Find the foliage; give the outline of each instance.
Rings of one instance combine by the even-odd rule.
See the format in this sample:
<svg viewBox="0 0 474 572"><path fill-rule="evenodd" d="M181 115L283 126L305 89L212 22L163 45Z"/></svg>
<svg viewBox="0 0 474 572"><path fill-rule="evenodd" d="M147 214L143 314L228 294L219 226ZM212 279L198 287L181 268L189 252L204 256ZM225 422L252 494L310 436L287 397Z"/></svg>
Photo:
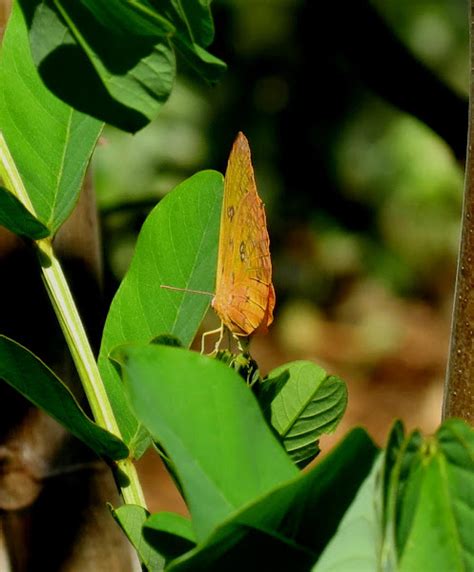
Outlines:
<svg viewBox="0 0 474 572"><path fill-rule="evenodd" d="M178 0L142 0L134 2L123 2L119 0L100 0L77 2L62 0L43 2L35 0L21 0L29 31L33 59L45 83L52 91L77 109L126 130L135 131L144 126L154 117L170 94L175 76L175 49L179 51L200 74L214 82L225 68L223 63L205 50L212 41L214 33L209 1L182 2Z"/></svg>
<svg viewBox="0 0 474 572"><path fill-rule="evenodd" d="M408 436L397 422L382 453L363 429L355 429L329 454L305 471L300 470L318 454L320 436L334 431L347 405L345 382L306 360L281 365L262 379L250 353L204 356L188 349L208 307L215 280L216 256L223 187L220 173L204 170L181 183L151 211L140 233L133 261L109 309L98 362L89 382L101 384L98 402L105 398L107 427L91 421L59 378L40 359L14 341L0 335L0 376L111 463L138 458L152 441L161 452L188 505L190 520L170 513L149 514L145 507L129 501L111 512L136 549L144 567L149 570L260 570L263 553L266 568L321 571L347 569L348 564L359 570L473 569L474 547L472 533L474 506L474 431L458 420L448 420L431 437L423 437L417 430ZM51 0L47 2L23 0L16 2L4 41L0 63L2 94L0 101L1 153L0 224L32 241L44 274L56 261L52 238L75 205L85 170L103 124L98 118L133 131L148 122L166 100L174 80L174 49L207 79L215 79L223 65L206 51L214 35L208 0L140 0L136 2ZM49 293L78 366L84 356L74 339L74 324L61 303L69 288L56 273L57 284L49 283Z"/></svg>
<svg viewBox="0 0 474 572"><path fill-rule="evenodd" d="M35 215L53 234L68 217L76 203L84 173L102 127L100 122L72 108L56 97L44 86L38 75L30 54L26 24L19 4L15 3L3 41L0 62L0 83L1 87L0 108L0 120L1 130L20 173Z"/></svg>
<svg viewBox="0 0 474 572"><path fill-rule="evenodd" d="M220 174L210 171L197 174L181 184L151 212L141 231L134 260L111 305L104 330L99 359L99 366L122 431L122 435L138 457L149 442L128 407L118 374L108 358L113 347L125 342L151 341L155 337L165 333L177 336L187 347L191 343L210 301L209 296L201 296L163 289L162 285L188 289L212 291L215 277L215 262L217 254L217 238L223 182Z"/></svg>

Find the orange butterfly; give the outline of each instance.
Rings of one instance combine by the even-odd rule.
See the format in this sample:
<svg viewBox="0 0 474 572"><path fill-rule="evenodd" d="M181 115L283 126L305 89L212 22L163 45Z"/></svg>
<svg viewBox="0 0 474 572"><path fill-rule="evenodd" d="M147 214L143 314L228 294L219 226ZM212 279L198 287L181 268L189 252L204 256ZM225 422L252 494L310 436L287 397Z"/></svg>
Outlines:
<svg viewBox="0 0 474 572"><path fill-rule="evenodd" d="M266 332L268 327L272 322L275 303L275 293L272 281L272 270L264 205L257 192L249 144L243 133L239 132L231 150L225 175L223 204L221 218L216 285L216 292L211 304L223 323L234 336L249 336L255 332Z"/></svg>

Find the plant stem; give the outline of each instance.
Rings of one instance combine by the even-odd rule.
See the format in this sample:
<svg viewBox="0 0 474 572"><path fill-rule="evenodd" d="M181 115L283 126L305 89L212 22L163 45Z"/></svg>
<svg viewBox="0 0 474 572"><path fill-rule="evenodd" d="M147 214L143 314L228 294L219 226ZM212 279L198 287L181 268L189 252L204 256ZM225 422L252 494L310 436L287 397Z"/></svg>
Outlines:
<svg viewBox="0 0 474 572"><path fill-rule="evenodd" d="M79 375L95 421L102 427L119 438L122 437L83 325L61 266L54 251L51 238L46 238L35 242L43 280ZM0 174L5 184L35 217L36 214L2 133L0 132ZM125 459L117 462L117 480L125 503L147 507L135 467L131 459Z"/></svg>
<svg viewBox="0 0 474 572"><path fill-rule="evenodd" d="M456 285L451 334L450 352L445 387L443 407L443 418L456 417L461 418L472 424L474 420L474 155L472 149L474 137L474 1L471 0L470 25L470 59L471 63L468 141L465 177L464 198L460 248L459 253Z"/></svg>
<svg viewBox="0 0 474 572"><path fill-rule="evenodd" d="M55 255L50 239L37 240L37 244L42 274L44 283L70 350L94 417L97 423L115 435L120 437L120 432L100 375L98 368L66 279L59 262Z"/></svg>
<svg viewBox="0 0 474 572"><path fill-rule="evenodd" d="M61 266L56 256L50 238L37 241L38 256L42 272L42 278L69 348L95 420L99 425L120 438L121 434L85 331L67 282ZM145 505L145 500L134 465L129 458L116 463L119 471L118 481L125 503Z"/></svg>

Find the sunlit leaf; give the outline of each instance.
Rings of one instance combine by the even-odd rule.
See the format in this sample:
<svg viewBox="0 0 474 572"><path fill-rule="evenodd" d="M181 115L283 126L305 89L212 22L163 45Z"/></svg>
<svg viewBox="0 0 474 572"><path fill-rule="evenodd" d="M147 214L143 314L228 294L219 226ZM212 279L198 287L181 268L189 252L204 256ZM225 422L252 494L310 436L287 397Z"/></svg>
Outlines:
<svg viewBox="0 0 474 572"><path fill-rule="evenodd" d="M403 572L415 570L437 570L462 571L474 569L474 538L472 532L474 525L474 431L463 422L453 419L443 423L434 438L428 438L419 444L417 455L410 454L410 471L401 471L397 487L399 507L396 524L397 547L399 556L399 569ZM405 456L401 456L401 464L408 462Z"/></svg>
<svg viewBox="0 0 474 572"><path fill-rule="evenodd" d="M31 56L26 25L19 5L16 1L4 37L0 58L0 126L33 207L35 215L53 234L69 215L77 200L86 167L102 127L100 122L74 110L56 97L44 86L37 72Z"/></svg>
<svg viewBox="0 0 474 572"><path fill-rule="evenodd" d="M380 479L382 467L383 455L381 455L378 462L374 463L373 469L360 488L354 500L341 521L337 531L312 569L312 572L363 572L375 572L380 569L382 542L381 518L382 506L382 497L380 493Z"/></svg>
<svg viewBox="0 0 474 572"><path fill-rule="evenodd" d="M161 285L214 292L219 225L223 186L223 176L217 172L207 171L197 174L182 183L164 198L148 217L140 233L132 263L111 305L104 330L99 358L99 367L119 422L124 439L129 443L135 454L139 455L147 445L148 441L131 411L123 390L122 382L115 368L108 359L109 352L116 346L128 342L149 342L161 335L173 335L186 346L190 345L210 303L211 296L163 289Z"/></svg>
<svg viewBox="0 0 474 572"><path fill-rule="evenodd" d="M121 364L124 377L130 392L131 402L138 416L158 443L163 447L174 466L190 512L197 539L202 540L221 522L235 511L285 481L297 475L298 471L270 430L250 389L237 373L218 361L184 349L153 345L127 345L116 350L113 355Z"/></svg>
<svg viewBox="0 0 474 572"><path fill-rule="evenodd" d="M317 441L321 435L332 433L341 419L347 404L347 391L345 383L340 379L334 376L328 376L323 369L309 361L298 361L278 367L269 374L263 386L267 383L273 384L285 376L285 382L270 404L271 412L271 423L281 437L286 450L295 463L304 465L312 459L318 452Z"/></svg>
<svg viewBox="0 0 474 572"><path fill-rule="evenodd" d="M168 569L174 572L193 572L197 570L212 572L260 569L264 554L265 569L304 572L310 568L334 534L343 515L353 500L361 484L369 473L378 450L364 431L357 428L322 462L307 473L301 473L232 515L216 528L212 534L193 550L172 562Z"/></svg>

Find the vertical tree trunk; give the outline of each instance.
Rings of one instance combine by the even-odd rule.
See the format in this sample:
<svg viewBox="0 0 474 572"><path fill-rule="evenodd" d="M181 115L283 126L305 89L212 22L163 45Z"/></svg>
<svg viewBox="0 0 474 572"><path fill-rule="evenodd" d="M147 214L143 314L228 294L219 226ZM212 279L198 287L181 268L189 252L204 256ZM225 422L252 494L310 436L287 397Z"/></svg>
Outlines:
<svg viewBox="0 0 474 572"><path fill-rule="evenodd" d="M472 147L474 140L474 79L473 75L474 55L474 1L471 0L469 19L470 29L470 85L468 142L465 177L464 199L460 248L459 255L451 336L450 353L445 388L443 411L443 418L459 417L474 425L474 156Z"/></svg>
<svg viewBox="0 0 474 572"><path fill-rule="evenodd" d="M140 568L128 542L109 514L106 503L121 504L110 469L82 444L70 436L56 422L34 407L4 383L0 382L0 568L2 572L56 571L79 572L89 571L126 572ZM69 354L43 286L36 261L21 240L0 227L0 332L17 340L36 353L68 382L79 399L83 397ZM102 324L100 290L101 261L97 214L91 181L89 176L76 208L55 239L56 248L64 263L75 296L92 340L98 342ZM10 0L0 0L0 36L3 32Z"/></svg>

